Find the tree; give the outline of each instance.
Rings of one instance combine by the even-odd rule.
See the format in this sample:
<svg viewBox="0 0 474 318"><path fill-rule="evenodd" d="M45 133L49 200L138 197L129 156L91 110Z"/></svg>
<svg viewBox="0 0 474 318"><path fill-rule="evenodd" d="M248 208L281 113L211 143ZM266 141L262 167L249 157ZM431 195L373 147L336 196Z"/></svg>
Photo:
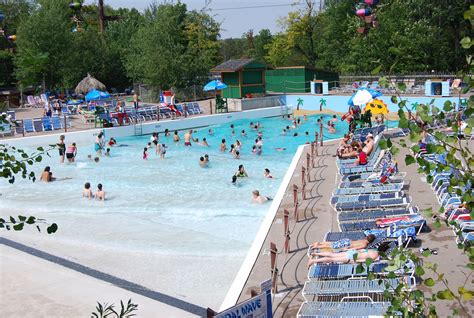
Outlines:
<svg viewBox="0 0 474 318"><path fill-rule="evenodd" d="M219 34L219 24L207 14L201 11L187 11L186 5L179 2L167 2L159 5L153 4L145 11L145 22L139 29L136 36L132 40L132 50L127 56L126 69L133 79L150 85L164 88L177 87L185 87L195 83L196 78L206 77L209 71L218 61L219 45L217 41Z"/></svg>

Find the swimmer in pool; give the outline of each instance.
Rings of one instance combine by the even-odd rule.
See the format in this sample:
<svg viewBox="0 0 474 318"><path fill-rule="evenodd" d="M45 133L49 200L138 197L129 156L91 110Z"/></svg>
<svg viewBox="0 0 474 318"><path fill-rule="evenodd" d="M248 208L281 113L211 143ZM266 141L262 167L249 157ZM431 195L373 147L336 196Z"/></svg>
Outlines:
<svg viewBox="0 0 474 318"><path fill-rule="evenodd" d="M110 157L110 148L107 148L105 153L105 157L106 156Z"/></svg>
<svg viewBox="0 0 474 318"><path fill-rule="evenodd" d="M176 144L177 143L180 141L180 137L179 136L178 131L175 131L173 136L173 140Z"/></svg>
<svg viewBox="0 0 474 318"><path fill-rule="evenodd" d="M209 147L209 145L206 138L203 138L202 142L201 143L202 146Z"/></svg>
<svg viewBox="0 0 474 318"><path fill-rule="evenodd" d="M184 136L184 144L185 146L189 146L193 145L191 144L191 140L193 140L192 134L193 132L193 130L189 130Z"/></svg>
<svg viewBox="0 0 474 318"><path fill-rule="evenodd" d="M262 204L268 201L272 200L272 198L260 195L259 191L258 190L254 190L252 193L252 202L255 203Z"/></svg>
<svg viewBox="0 0 474 318"><path fill-rule="evenodd" d="M102 184L99 183L97 187L97 190L94 196L96 200L104 201L105 199L105 190L104 192Z"/></svg>
<svg viewBox="0 0 474 318"><path fill-rule="evenodd" d="M88 182L86 182L84 186L84 188L82 192L82 197L85 197L89 199L92 199L93 196L91 188L91 184Z"/></svg>
<svg viewBox="0 0 474 318"><path fill-rule="evenodd" d="M248 177L248 175L243 165L239 165L238 170L235 174L235 176L239 178Z"/></svg>
<svg viewBox="0 0 474 318"><path fill-rule="evenodd" d="M202 168L206 168L208 167L208 163L205 159L204 157L200 157L199 164Z"/></svg>
<svg viewBox="0 0 474 318"><path fill-rule="evenodd" d="M264 169L264 175L263 173L264 178L268 178L270 179L274 177L272 176L269 169L267 168Z"/></svg>
<svg viewBox="0 0 474 318"><path fill-rule="evenodd" d="M226 140L224 139L222 139L220 147L220 151L223 152L225 152L227 149L226 144Z"/></svg>
<svg viewBox="0 0 474 318"><path fill-rule="evenodd" d="M49 166L46 166L40 177L40 181L49 182L55 181L57 179L52 176L53 175Z"/></svg>

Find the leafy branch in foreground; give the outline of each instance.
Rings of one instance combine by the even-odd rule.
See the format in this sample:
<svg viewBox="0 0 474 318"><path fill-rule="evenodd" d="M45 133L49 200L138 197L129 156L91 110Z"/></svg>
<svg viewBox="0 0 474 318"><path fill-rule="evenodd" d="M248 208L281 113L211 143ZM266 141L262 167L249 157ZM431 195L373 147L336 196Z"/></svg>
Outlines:
<svg viewBox="0 0 474 318"><path fill-rule="evenodd" d="M49 224L43 219L39 219L33 216L26 217L26 216L19 215L16 219L12 216L7 220L0 218L0 229L2 229L19 231L23 230L25 225L35 225L38 232L41 232L41 228L40 225L44 224L48 225L47 226L46 230L48 234L53 234L59 229L56 223Z"/></svg>
<svg viewBox="0 0 474 318"><path fill-rule="evenodd" d="M38 163L42 161L44 155L49 155L49 151L53 149L56 145L50 145L50 149L46 150L42 147L38 147L34 153L28 154L25 150L4 144L0 144L0 178L6 178L11 185L15 182L15 176L19 174L25 179L27 178L34 182L36 179L34 171L28 171L28 166L32 166L34 163ZM41 229L40 225L45 224L47 225L46 230L48 234L56 233L58 227L56 223L48 224L46 220L37 218L33 216L28 217L20 215L16 218L10 215L7 220L0 218L0 229L20 231L27 225L36 225L37 230L41 233ZM5 115L0 115L0 123L8 123ZM4 128L0 126L0 130Z"/></svg>
<svg viewBox="0 0 474 318"><path fill-rule="evenodd" d="M115 309L115 305L110 303L110 305L106 303L102 304L99 302L97 302L96 311L91 313L91 318L104 318L108 317L112 318L127 318L132 317L137 315L134 312L138 310L138 305L133 303L131 299L129 299L125 307L123 301L120 301L121 308L119 313Z"/></svg>

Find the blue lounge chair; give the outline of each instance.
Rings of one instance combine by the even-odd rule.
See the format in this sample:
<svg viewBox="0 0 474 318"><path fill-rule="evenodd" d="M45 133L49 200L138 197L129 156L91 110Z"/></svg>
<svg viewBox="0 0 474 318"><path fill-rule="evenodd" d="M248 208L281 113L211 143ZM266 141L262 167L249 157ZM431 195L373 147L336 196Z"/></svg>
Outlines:
<svg viewBox="0 0 474 318"><path fill-rule="evenodd" d="M344 222L339 224L341 231L353 231L371 229L375 229L380 228L375 221L357 221L355 222ZM426 224L426 220L421 217L421 216L417 214L412 214L414 215L409 215L409 219L393 223L397 228L414 227L420 229Z"/></svg>
<svg viewBox="0 0 474 318"><path fill-rule="evenodd" d="M42 123L44 131L49 131L53 130L52 122L51 121L51 117L47 116L46 116L42 118Z"/></svg>
<svg viewBox="0 0 474 318"><path fill-rule="evenodd" d="M393 199L399 198L403 196L403 192L392 192L390 193L367 194L346 195L338 196L333 196L331 199L331 204L343 203L356 202L362 202L378 200Z"/></svg>
<svg viewBox="0 0 474 318"><path fill-rule="evenodd" d="M384 218L400 216L412 214L417 213L417 209L411 207L407 209L398 209L376 210L360 211L342 212L338 213L338 218L339 222L344 222L366 220L374 220L380 218Z"/></svg>
<svg viewBox="0 0 474 318"><path fill-rule="evenodd" d="M372 209L385 209L397 207L401 208L403 207L407 208L410 203L410 198L406 196L402 197L393 199L386 199L370 201L362 202L335 203L335 207L336 211L356 211Z"/></svg>
<svg viewBox="0 0 474 318"><path fill-rule="evenodd" d="M41 118L35 118L34 120L33 118L33 123L34 131L37 132L42 132L44 131L43 127L42 120Z"/></svg>
<svg viewBox="0 0 474 318"><path fill-rule="evenodd" d="M402 191L404 184L399 183L397 184L377 185L368 187L350 188L339 188L333 191L333 196L350 195L370 194L383 193L388 193Z"/></svg>
<svg viewBox="0 0 474 318"><path fill-rule="evenodd" d="M51 119L52 127L55 131L56 130L62 129L61 118L57 116L53 116Z"/></svg>
<svg viewBox="0 0 474 318"><path fill-rule="evenodd" d="M200 108L199 104L197 102L193 102L193 109L196 115L197 114L202 114L203 112Z"/></svg>
<svg viewBox="0 0 474 318"><path fill-rule="evenodd" d="M0 125L0 134L2 137L9 136L13 136L13 131L10 123L5 123L1 122Z"/></svg>
<svg viewBox="0 0 474 318"><path fill-rule="evenodd" d="M311 266L308 272L308 280L321 279L337 279L357 277L362 277L367 276L368 272L365 266L363 271L359 273L357 271L357 264L315 264ZM384 262L380 262L378 263L374 263L369 266L369 271L378 274L383 274L385 269L389 264Z"/></svg>
<svg viewBox="0 0 474 318"><path fill-rule="evenodd" d="M297 313L298 318L334 317L368 317L372 318L379 317L384 317L387 311L390 306L390 302L372 302L368 301L362 302L344 302L304 302Z"/></svg>
<svg viewBox="0 0 474 318"><path fill-rule="evenodd" d="M416 286L416 281L414 277L405 277L392 278L384 278L381 283L377 280L358 279L352 280L320 280L318 281L310 280L305 283L302 293L304 298L307 300L316 296L348 296L356 294L379 294L384 293L385 290L393 292L402 282L410 290Z"/></svg>
<svg viewBox="0 0 474 318"><path fill-rule="evenodd" d="M324 241L331 242L333 242L344 239L356 240L360 240L365 238L366 236L363 231L356 231L352 232L327 232L325 236Z"/></svg>
<svg viewBox="0 0 474 318"><path fill-rule="evenodd" d="M186 109L189 115L192 115L196 114L194 110L194 107L192 103L186 103Z"/></svg>
<svg viewBox="0 0 474 318"><path fill-rule="evenodd" d="M15 111L8 111L6 112L7 116L10 116L10 120L14 121L15 119L16 121L16 115Z"/></svg>

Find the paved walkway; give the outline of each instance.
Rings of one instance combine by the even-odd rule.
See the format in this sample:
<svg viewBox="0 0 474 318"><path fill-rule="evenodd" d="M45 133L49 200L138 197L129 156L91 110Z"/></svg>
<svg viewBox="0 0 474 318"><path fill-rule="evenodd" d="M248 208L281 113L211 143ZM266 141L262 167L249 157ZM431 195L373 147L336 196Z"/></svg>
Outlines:
<svg viewBox="0 0 474 318"><path fill-rule="evenodd" d="M337 170L335 162L336 141L325 144L314 161L316 166L309 170L310 180L307 184L307 200L301 200L301 193L299 193L300 204L298 210L299 222L295 222L293 198L293 183L301 189L301 168L306 166L306 153L311 152L308 145L299 162L276 217L257 260L240 297L239 302L248 299L252 289L258 290L259 283L271 277L269 249L271 241L276 244L278 251L277 262L278 274L277 291L273 299L274 317L295 317L300 306L304 300L301 294L307 275L307 259L306 252L309 245L313 242L322 240L327 231L339 231L337 221L336 214L329 203L332 192L336 186ZM466 283L465 288L472 290L474 286L473 281L469 276L472 272L464 266L468 261L467 255L456 247L454 234L448 227L443 226L439 229L434 229L431 219L427 219L430 229L425 233L420 234L418 242L413 248L418 251L420 246L439 249L439 254L428 257L425 261L436 262L440 271L444 273L451 287L455 290ZM401 171L407 172L407 180L410 185L406 191L413 198L413 205L417 205L422 210L430 208L437 212L439 206L431 188L425 181L424 177L418 173L416 165L406 166L404 162L406 150L402 149L396 157ZM288 254L282 252L285 240L283 225L284 209L290 211L290 250ZM437 302L439 317L445 317L451 314L450 303ZM471 313L474 317L474 301L464 304Z"/></svg>

